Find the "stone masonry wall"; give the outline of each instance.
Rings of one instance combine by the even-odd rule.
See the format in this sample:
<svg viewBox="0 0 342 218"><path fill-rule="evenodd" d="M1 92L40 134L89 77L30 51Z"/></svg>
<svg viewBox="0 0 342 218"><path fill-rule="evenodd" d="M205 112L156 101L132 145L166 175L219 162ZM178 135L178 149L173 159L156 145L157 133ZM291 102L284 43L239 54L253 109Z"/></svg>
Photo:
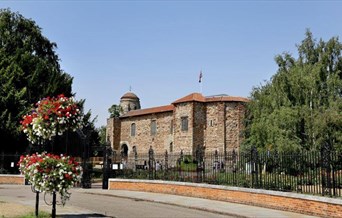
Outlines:
<svg viewBox="0 0 342 218"><path fill-rule="evenodd" d="M107 120L106 135L106 142L109 142L110 145L113 149L114 145L113 139L114 127L114 118L108 118Z"/></svg>
<svg viewBox="0 0 342 218"><path fill-rule="evenodd" d="M138 153L142 153L147 154L151 145L155 153L164 153L166 149L168 150L173 139L170 129L171 128L172 112L165 112L163 113L159 113L147 115L125 118L121 119L121 138L120 145L125 144L128 146L128 153L130 156L134 145L136 148ZM152 120L155 120L157 124L157 131L155 135L151 135L151 124ZM135 123L136 127L136 131L135 136L131 136L131 123Z"/></svg>
<svg viewBox="0 0 342 218"><path fill-rule="evenodd" d="M119 151L120 149L120 143L121 127L121 122L119 118L117 116L115 119L114 117L114 122L113 135L114 139L113 137L113 147L111 147L115 150Z"/></svg>
<svg viewBox="0 0 342 218"><path fill-rule="evenodd" d="M213 151L217 150L220 152L224 152L224 148L225 146L224 141L225 137L224 122L225 122L224 115L224 103L220 102L209 102L211 103L207 103L206 113L207 119L206 125L205 140L206 152L215 152Z"/></svg>
<svg viewBox="0 0 342 218"><path fill-rule="evenodd" d="M107 139L112 149L113 148L115 150L119 150L120 137L121 125L119 118L108 118L107 120L106 137L106 141Z"/></svg>
<svg viewBox="0 0 342 218"><path fill-rule="evenodd" d="M194 102L194 111L193 138L193 151L195 151L196 150L198 146L204 146L204 133L206 126L206 108L204 103L198 102Z"/></svg>
<svg viewBox="0 0 342 218"><path fill-rule="evenodd" d="M205 152L210 154L216 150L220 152L238 150L242 140L243 122L245 110L245 103L237 102L225 102L220 101L216 102L188 102L175 104L175 108L173 112L172 111L132 117L118 118L109 118L107 121L107 140L108 138L113 149L117 151L121 151L121 145L126 144L128 147L128 152L130 155L135 145L138 153L147 153L151 145L156 153L164 153L166 149L170 153L170 144L172 143L173 152L178 153L182 150L191 153L195 151L196 147L202 145L206 147ZM181 123L182 117L188 117L188 131L181 131ZM153 119L157 122L157 133L153 137L151 134L151 123ZM136 136L131 136L131 124L136 123ZM171 132L171 123L173 127Z"/></svg>
<svg viewBox="0 0 342 218"><path fill-rule="evenodd" d="M174 116L174 151L179 153L182 149L184 152L192 152L193 140L193 102L188 102L190 103L180 103L175 105ZM181 121L182 117L188 117L188 130L186 131L182 131L181 128Z"/></svg>
<svg viewBox="0 0 342 218"><path fill-rule="evenodd" d="M237 152L239 150L240 144L242 137L243 118L244 114L244 105L238 102L227 102L226 105L226 140L227 150L228 152L233 150L234 148Z"/></svg>

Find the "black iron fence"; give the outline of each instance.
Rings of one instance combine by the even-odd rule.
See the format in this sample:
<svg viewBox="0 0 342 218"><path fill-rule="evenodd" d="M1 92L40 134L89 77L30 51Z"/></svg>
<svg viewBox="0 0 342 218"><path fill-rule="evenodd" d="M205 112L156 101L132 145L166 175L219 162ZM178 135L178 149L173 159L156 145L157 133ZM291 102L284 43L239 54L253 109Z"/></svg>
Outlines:
<svg viewBox="0 0 342 218"><path fill-rule="evenodd" d="M181 152L182 153L173 153L155 154L151 147L148 154L140 154L136 152L126 157L122 154L112 154L111 158L112 170L109 177L140 179L163 180L216 184L241 187L293 192L318 195L340 197L342 196L342 153L335 152L324 149L321 151L305 151L296 153L278 152L258 152L255 148L248 152L235 152L235 151L224 153L215 152L211 153L205 153L204 150L198 150L193 154Z"/></svg>
<svg viewBox="0 0 342 218"><path fill-rule="evenodd" d="M17 164L20 159L20 154L16 153L14 154L10 154L2 152L0 154L0 174L18 174L19 172L19 168L17 165Z"/></svg>

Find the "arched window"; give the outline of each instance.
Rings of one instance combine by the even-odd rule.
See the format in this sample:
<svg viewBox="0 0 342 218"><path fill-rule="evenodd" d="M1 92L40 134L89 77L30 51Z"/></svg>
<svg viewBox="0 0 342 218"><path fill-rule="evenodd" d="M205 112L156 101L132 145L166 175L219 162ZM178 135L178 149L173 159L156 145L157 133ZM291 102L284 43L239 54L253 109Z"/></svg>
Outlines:
<svg viewBox="0 0 342 218"><path fill-rule="evenodd" d="M157 125L156 120L152 120L151 123L151 135L156 135L157 131Z"/></svg>
<svg viewBox="0 0 342 218"><path fill-rule="evenodd" d="M171 120L170 125L170 134L173 134L173 120Z"/></svg>
<svg viewBox="0 0 342 218"><path fill-rule="evenodd" d="M134 137L136 133L136 125L137 124L133 123L131 125L131 136L133 136Z"/></svg>
<svg viewBox="0 0 342 218"><path fill-rule="evenodd" d="M172 152L173 152L173 143L171 141L169 151Z"/></svg>
<svg viewBox="0 0 342 218"><path fill-rule="evenodd" d="M181 130L184 131L188 131L188 118L186 115L185 117L181 117Z"/></svg>

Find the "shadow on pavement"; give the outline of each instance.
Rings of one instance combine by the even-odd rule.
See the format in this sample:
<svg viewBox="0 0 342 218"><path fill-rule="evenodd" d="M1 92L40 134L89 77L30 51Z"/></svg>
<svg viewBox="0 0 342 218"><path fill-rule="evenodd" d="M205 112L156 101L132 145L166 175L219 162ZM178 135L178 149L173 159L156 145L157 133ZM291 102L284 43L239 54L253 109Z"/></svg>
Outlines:
<svg viewBox="0 0 342 218"><path fill-rule="evenodd" d="M102 217L111 218L115 218L115 217L103 215L104 214L73 214L67 215L69 214L64 214L62 215L57 215L58 218L95 218Z"/></svg>

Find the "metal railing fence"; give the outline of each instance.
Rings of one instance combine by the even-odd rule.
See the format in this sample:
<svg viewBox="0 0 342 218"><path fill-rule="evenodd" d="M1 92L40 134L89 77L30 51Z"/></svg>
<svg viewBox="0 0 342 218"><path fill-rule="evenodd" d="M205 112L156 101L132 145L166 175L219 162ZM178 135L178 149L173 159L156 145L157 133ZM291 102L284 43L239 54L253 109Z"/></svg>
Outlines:
<svg viewBox="0 0 342 218"><path fill-rule="evenodd" d="M149 154L141 154L135 153L126 157L121 154L113 154L111 157L113 163L120 163L121 167L118 167L111 172L111 177L138 179L164 180L203 183L252 188L271 190L302 193L334 197L342 197L342 153L324 150L320 151L304 151L295 153L285 152L258 152L255 148L248 152L237 152L233 151L224 153L220 153L216 151L212 153L204 153L204 150L198 150L194 154L181 152L182 153L171 153L155 154L151 147Z"/></svg>

